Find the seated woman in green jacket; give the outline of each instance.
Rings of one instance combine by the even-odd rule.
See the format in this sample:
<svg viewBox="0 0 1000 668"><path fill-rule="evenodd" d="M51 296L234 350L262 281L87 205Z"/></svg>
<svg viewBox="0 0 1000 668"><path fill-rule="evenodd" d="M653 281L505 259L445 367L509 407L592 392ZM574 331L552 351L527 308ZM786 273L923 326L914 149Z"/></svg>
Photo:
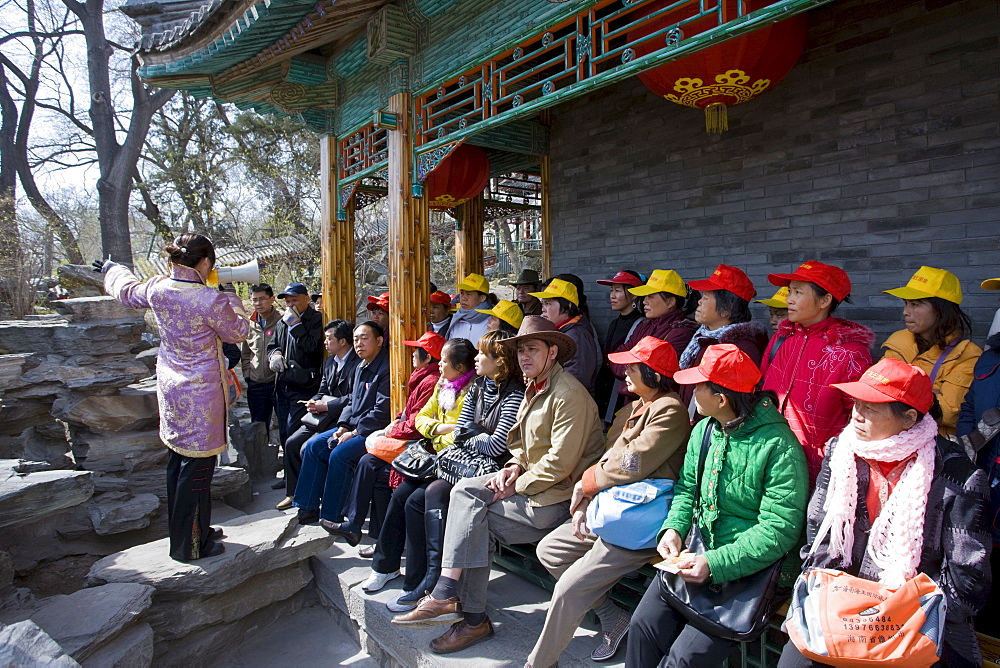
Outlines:
<svg viewBox="0 0 1000 668"><path fill-rule="evenodd" d="M755 391L761 375L753 361L733 344L708 346L699 366L674 373L677 384L695 385L694 398L699 412L709 418L694 426L657 550L666 559L670 559L680 578L689 583L727 582L758 572L774 563L794 547L802 532L809 483L804 453L788 424L776 409L772 395ZM644 595L629 624L626 666L657 666L668 653L670 665L720 665L737 643L707 634L686 623L661 597L661 578L656 578ZM703 554L688 553L683 547L695 516L707 549ZM698 481L699 462L705 429L711 429L703 474ZM696 489L700 490L700 509L694 508Z"/></svg>
<svg viewBox="0 0 1000 668"><path fill-rule="evenodd" d="M601 641L591 654L593 661L607 661L614 656L627 631L630 615L611 600L606 594L621 577L656 558L654 547L634 549L598 537L587 524L588 507L596 495L603 490L652 478L676 480L682 465L690 428L688 415L671 378L678 369L677 354L671 344L653 337L644 337L631 350L608 355L613 363L626 365L626 389L639 398L619 411L607 435L607 450L597 463L586 469L574 487L570 505L572 516L537 543L536 554L542 564L557 581L542 631L529 656L527 666L545 668L556 663L588 611L594 608L602 626Z"/></svg>

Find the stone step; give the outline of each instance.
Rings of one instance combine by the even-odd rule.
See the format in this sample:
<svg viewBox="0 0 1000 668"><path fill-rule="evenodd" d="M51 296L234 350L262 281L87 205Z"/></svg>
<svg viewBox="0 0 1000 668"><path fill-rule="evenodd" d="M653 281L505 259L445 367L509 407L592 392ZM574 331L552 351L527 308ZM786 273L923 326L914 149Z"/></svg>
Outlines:
<svg viewBox="0 0 1000 668"><path fill-rule="evenodd" d="M400 593L402 577L392 581L381 591L371 595L365 593L360 587L370 574L371 561L357 556L357 549L340 542L311 558L311 564L321 601L347 617L357 630L362 647L383 666L421 667L468 666L474 659L477 668L522 667L543 625L550 597L549 592L495 566L491 575L489 616L495 627L495 637L454 654L438 656L430 651L429 642L446 631L448 624L424 628L399 627L391 623L392 614L384 604ZM559 659L559 666L595 666L588 656L599 642L595 627L577 629L574 639ZM624 666L624 646L613 661L602 666Z"/></svg>
<svg viewBox="0 0 1000 668"><path fill-rule="evenodd" d="M94 491L93 473L86 471L48 470L21 473L22 460L0 459L0 529L33 523L47 516L82 503L90 498Z"/></svg>

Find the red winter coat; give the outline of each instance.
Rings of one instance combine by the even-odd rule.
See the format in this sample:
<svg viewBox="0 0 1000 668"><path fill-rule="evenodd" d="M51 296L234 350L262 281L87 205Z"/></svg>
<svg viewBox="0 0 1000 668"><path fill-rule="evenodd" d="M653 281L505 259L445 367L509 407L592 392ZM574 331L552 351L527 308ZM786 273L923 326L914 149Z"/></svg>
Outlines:
<svg viewBox="0 0 1000 668"><path fill-rule="evenodd" d="M700 325L686 317L682 310L678 309L657 318L640 320L632 333L625 342L613 352L630 351L644 336L651 336L672 344L679 358ZM620 380L624 380L626 365L608 363L614 376ZM622 394L627 394L623 384L620 390Z"/></svg>
<svg viewBox="0 0 1000 668"><path fill-rule="evenodd" d="M400 421L388 430L385 435L389 437L404 440L411 440L423 438L416 428L415 424L416 416L431 397L440 375L439 363L435 361L422 368L416 369L412 372L407 384L408 394L404 409L398 417Z"/></svg>
<svg viewBox="0 0 1000 668"><path fill-rule="evenodd" d="M849 421L854 400L830 384L856 381L872 363L870 348L874 341L874 334L868 327L834 317L830 317L807 328L784 319L771 339L762 361L763 389L773 391L778 395L780 409L805 451L811 482L815 481L820 469L828 439L838 435ZM776 341L785 337L772 361L770 352Z"/></svg>

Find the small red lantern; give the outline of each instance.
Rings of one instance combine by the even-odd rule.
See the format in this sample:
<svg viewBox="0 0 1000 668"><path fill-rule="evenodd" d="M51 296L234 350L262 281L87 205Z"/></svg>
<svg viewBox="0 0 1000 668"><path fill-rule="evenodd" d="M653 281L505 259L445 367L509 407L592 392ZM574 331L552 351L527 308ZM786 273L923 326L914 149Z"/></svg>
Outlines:
<svg viewBox="0 0 1000 668"><path fill-rule="evenodd" d="M727 107L747 101L770 89L788 74L797 62L805 47L808 30L808 18L802 12L790 18L735 37L639 74L638 78L653 92L675 103L705 110L707 133L720 133L728 129ZM669 12L652 23L629 34L630 41L688 18L683 12L691 11L683 8L675 12ZM682 40L714 27L714 18L690 22L681 28L677 38ZM660 48L650 40L636 48L637 55L644 55ZM745 3L747 12L773 4L773 0L759 0ZM728 16L736 16L736 0L724 0ZM648 12L662 8L675 0L665 0L649 5Z"/></svg>
<svg viewBox="0 0 1000 668"><path fill-rule="evenodd" d="M480 147L463 143L442 161L425 179L424 185L429 201L429 206L434 209L446 209L455 207L478 195L486 186L490 177L490 168L486 151Z"/></svg>

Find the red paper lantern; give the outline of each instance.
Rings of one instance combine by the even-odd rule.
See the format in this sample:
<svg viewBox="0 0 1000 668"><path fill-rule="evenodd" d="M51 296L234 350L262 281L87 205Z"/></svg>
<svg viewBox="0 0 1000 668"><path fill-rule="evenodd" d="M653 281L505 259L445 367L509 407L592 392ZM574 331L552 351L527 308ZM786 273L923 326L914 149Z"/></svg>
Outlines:
<svg viewBox="0 0 1000 668"><path fill-rule="evenodd" d="M486 186L490 177L489 161L485 149L465 143L459 146L449 155L425 178L424 185L429 201L429 207L436 209L445 209L455 207L478 195Z"/></svg>
<svg viewBox="0 0 1000 668"><path fill-rule="evenodd" d="M748 101L769 90L788 74L800 58L807 40L808 20L803 12L790 18L735 37L639 74L638 78L653 92L675 103L704 110L706 117L706 130L710 133L720 133L728 128L727 107ZM682 8L656 19L653 23L631 32L628 37L631 41L689 18L690 9ZM688 38L714 27L716 21L712 17L685 24L678 39ZM636 54L641 56L660 48L659 40L651 40L636 47ZM747 12L771 5L773 0L759 0L745 3ZM730 16L736 16L735 0L722 0ZM646 11L653 12L676 0L664 0L649 6Z"/></svg>

